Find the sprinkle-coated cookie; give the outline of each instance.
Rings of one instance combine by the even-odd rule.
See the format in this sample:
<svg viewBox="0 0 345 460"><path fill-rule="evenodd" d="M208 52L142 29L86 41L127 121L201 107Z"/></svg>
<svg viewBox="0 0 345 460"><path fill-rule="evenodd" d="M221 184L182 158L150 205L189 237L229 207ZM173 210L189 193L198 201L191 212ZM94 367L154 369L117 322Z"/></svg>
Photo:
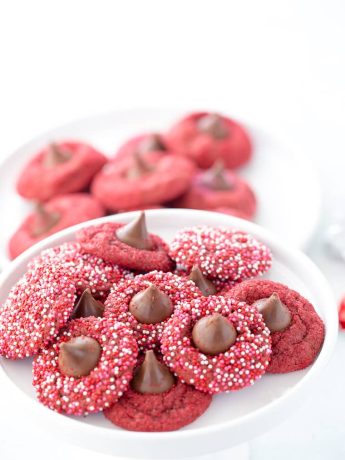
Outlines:
<svg viewBox="0 0 345 460"><path fill-rule="evenodd" d="M69 141L51 144L40 151L32 158L22 171L17 184L17 190L19 194L25 198L41 201L45 201L57 195L68 193L83 191L90 183L92 178L102 167L107 161L104 155L91 146L81 142Z"/></svg>
<svg viewBox="0 0 345 460"><path fill-rule="evenodd" d="M238 390L252 384L263 375L269 363L271 351L271 343L269 330L265 325L262 317L255 308L244 303L220 296L202 298L194 301L191 310L189 305L184 311L183 304L168 322L163 332L161 349L165 362L182 381L192 385L199 390L212 394L229 391ZM236 331L237 336L233 344L227 351L214 355L204 354L194 344L192 338L192 331L197 321L212 314L218 314L230 321Z"/></svg>
<svg viewBox="0 0 345 460"><path fill-rule="evenodd" d="M200 168L210 168L217 160L221 159L226 167L230 169L236 168L248 162L252 155L252 149L250 139L246 131L240 124L233 120L221 115L204 112L199 112L188 115L178 122L164 137L165 145L171 150L194 160Z"/></svg>
<svg viewBox="0 0 345 460"><path fill-rule="evenodd" d="M171 257L177 264L182 266L186 271L190 271L193 265L198 265L202 271L204 275L212 279L239 281L261 275L269 269L271 265L272 257L269 249L263 244L247 233L242 231L229 228L216 228L204 226L187 228L179 231L170 245L170 249L169 253Z"/></svg>
<svg viewBox="0 0 345 460"><path fill-rule="evenodd" d="M159 432L176 430L191 423L203 414L209 406L212 399L211 395L201 392L190 386L177 381L176 385L167 392L159 394L141 394L135 391L130 388L118 401L115 405L104 411L104 415L114 424L128 430L136 431Z"/></svg>
<svg viewBox="0 0 345 460"><path fill-rule="evenodd" d="M323 323L311 303L295 291L282 284L268 280L250 280L239 284L230 291L229 296L238 300L251 304L260 299L268 298L274 293L278 295L281 301L289 310L291 314L291 321L289 326L284 331L271 332L272 344L272 357L267 371L273 373L282 373L294 371L302 369L313 363L319 353L323 343L325 331Z"/></svg>
<svg viewBox="0 0 345 460"><path fill-rule="evenodd" d="M127 390L137 358L137 346L132 334L123 324L92 317L77 319L70 322L68 329L63 332L52 346L42 351L33 362L33 384L36 390L38 399L50 409L72 415L84 415L100 411L112 405ZM60 369L59 356L63 344L76 337L85 337L90 338L98 342L101 352L99 360L95 367L87 375L76 377L64 374Z"/></svg>
<svg viewBox="0 0 345 460"><path fill-rule="evenodd" d="M132 329L135 337L141 350L159 347L160 340L162 332L167 321L180 302L184 301L187 306L194 299L202 296L201 292L192 281L180 277L171 273L165 273L156 271L142 275L138 275L132 280L123 281L113 288L105 303L105 308L104 317L110 317L122 322ZM137 293L144 291L153 285L168 296L171 302L171 311L167 318L162 321L146 324L137 319L130 311L130 305L131 301Z"/></svg>
<svg viewBox="0 0 345 460"><path fill-rule="evenodd" d="M85 193L77 193L73 194L61 195L53 198L44 204L37 207L24 221L9 241L9 253L12 259L37 242L63 229L77 224L89 220L104 216L105 211L98 201L90 195Z"/></svg>
<svg viewBox="0 0 345 460"><path fill-rule="evenodd" d="M66 274L60 265L47 266L43 265L28 271L11 290L6 301L0 310L0 355L13 359L17 359L35 355L40 349L50 343L57 335L62 327L67 323L74 306L76 289L73 280Z"/></svg>
<svg viewBox="0 0 345 460"><path fill-rule="evenodd" d="M29 263L29 268L45 264L53 266L57 264L60 265L64 273L72 279L76 286L78 295L82 294L85 289L89 288L95 297L102 299L108 294L112 286L122 280L134 277L128 270L122 268L115 264L105 261L98 256L82 252L79 242L66 242L59 246L47 249Z"/></svg>
<svg viewBox="0 0 345 460"><path fill-rule="evenodd" d="M84 252L96 255L110 262L117 264L122 267L143 272L148 271L156 270L168 271L172 269L174 265L168 254L168 247L164 241L157 235L150 234L154 247L150 250L136 248L128 245L119 240L116 236L116 231L125 225L118 223L106 223L95 226L90 226L78 231L76 236Z"/></svg>

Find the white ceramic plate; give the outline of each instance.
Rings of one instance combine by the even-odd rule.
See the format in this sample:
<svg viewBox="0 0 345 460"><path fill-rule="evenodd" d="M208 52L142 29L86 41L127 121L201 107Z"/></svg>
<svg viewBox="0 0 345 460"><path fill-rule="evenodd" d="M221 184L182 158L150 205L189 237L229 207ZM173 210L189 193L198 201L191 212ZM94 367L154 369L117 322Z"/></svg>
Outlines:
<svg viewBox="0 0 345 460"><path fill-rule="evenodd" d="M0 378L7 377L8 397L15 399L20 410L18 416L23 417L24 409L22 403L27 406L27 412L32 420L58 437L62 437L87 448L115 455L143 458L174 458L205 454L214 451L224 449L248 440L275 425L301 404L304 398L311 393L318 374L323 368L331 355L337 335L337 314L336 305L328 284L319 270L303 253L291 249L260 227L249 222L221 214L202 211L182 210L153 210L147 212L149 230L169 241L181 227L206 224L216 226L222 225L236 227L249 232L268 245L272 250L274 258L273 267L267 277L285 283L294 288L310 299L325 322L326 334L324 345L315 363L306 370L283 375L266 375L252 387L229 394L216 395L208 411L194 423L178 431L167 433L142 433L128 432L112 426L101 414L94 415L84 418L76 418L63 416L49 410L37 402L31 383L31 361L14 362L0 358ZM88 225L84 223L71 229L65 230L45 240L27 251L13 262L2 274L0 280L0 304L4 301L11 287L25 271L28 260L39 253L42 249L73 239L75 229ZM97 222L108 220L127 222L134 217L137 213L128 213L101 219Z"/></svg>
<svg viewBox="0 0 345 460"><path fill-rule="evenodd" d="M303 247L312 234L318 220L320 209L320 190L317 175L313 167L296 148L292 148L264 133L261 129L248 127L254 142L255 154L250 164L239 171L252 185L258 197L259 206L256 222L281 237L295 247ZM132 110L107 114L77 121L48 132L25 144L3 161L0 167L0 216L6 216L5 224L0 226L0 266L7 262L7 241L33 206L18 196L15 190L16 179L23 166L39 148L54 140L72 138L86 140L111 156L123 142L133 135L147 131L165 130L186 112L150 110Z"/></svg>

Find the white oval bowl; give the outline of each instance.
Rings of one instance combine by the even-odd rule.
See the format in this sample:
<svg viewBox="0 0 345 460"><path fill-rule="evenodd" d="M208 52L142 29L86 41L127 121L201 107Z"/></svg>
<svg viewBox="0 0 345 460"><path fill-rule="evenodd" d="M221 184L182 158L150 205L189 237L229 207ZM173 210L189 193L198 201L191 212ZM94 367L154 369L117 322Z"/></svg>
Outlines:
<svg viewBox="0 0 345 460"><path fill-rule="evenodd" d="M313 365L302 371L281 375L266 375L252 387L234 393L217 395L206 413L192 424L178 431L158 433L141 433L126 431L113 426L100 414L80 418L64 416L49 410L37 402L31 383L31 359L20 362L0 359L0 375L8 392L8 397L16 398L20 411L17 416L23 417L22 403L29 406L27 414L56 437L60 437L78 445L104 453L128 457L158 459L185 457L205 454L228 448L250 439L274 426L302 403L305 398L312 390L318 374L325 366L331 355L337 336L337 311L332 292L327 282L317 267L302 253L288 247L264 229L250 222L222 214L203 211L172 209L146 211L149 231L158 234L169 242L176 232L183 227L197 225L226 226L234 227L249 232L269 246L274 254L273 267L266 277L273 280L282 282L297 290L312 302L325 323L326 329L325 339L321 352ZM134 212L102 218L64 230L35 245L13 261L0 276L0 303L4 302L10 289L26 271L27 263L43 249L73 240L76 230L93 224L110 221L127 222L138 214Z"/></svg>

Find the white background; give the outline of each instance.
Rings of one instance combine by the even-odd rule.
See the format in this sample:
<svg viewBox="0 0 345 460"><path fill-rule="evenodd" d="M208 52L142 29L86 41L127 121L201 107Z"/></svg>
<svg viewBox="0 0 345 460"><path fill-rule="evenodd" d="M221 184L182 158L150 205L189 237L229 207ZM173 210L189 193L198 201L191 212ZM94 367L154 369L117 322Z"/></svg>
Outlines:
<svg viewBox="0 0 345 460"><path fill-rule="evenodd" d="M323 250L322 235L336 204L341 208L345 190L343 178L345 170L345 4L343 0L305 1L277 1L129 0L0 1L0 155L7 155L17 146L43 131L81 116L117 109L136 107L203 107L223 110L240 118L256 121L268 131L277 132L301 144L304 151L319 167L324 191L324 210L317 236L309 251L334 286L338 298L345 289L345 266L328 258ZM311 396L311 400L285 423L252 444L253 460L288 459L302 460L345 457L345 364L345 337L340 338L335 356ZM27 414L11 415L9 408L12 403L0 391L0 458L6 460L25 458L74 459L81 455L81 450L65 445L52 446L51 441L42 439L31 425ZM84 460L97 459L96 455L83 452ZM2 216L0 225L5 225L6 217Z"/></svg>

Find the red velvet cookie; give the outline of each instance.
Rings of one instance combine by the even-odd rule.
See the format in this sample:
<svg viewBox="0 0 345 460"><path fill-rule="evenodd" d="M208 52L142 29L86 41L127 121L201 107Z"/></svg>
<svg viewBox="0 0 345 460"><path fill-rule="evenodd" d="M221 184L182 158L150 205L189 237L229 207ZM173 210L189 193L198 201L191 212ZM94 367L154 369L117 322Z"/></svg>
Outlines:
<svg viewBox="0 0 345 460"><path fill-rule="evenodd" d="M223 161L226 167L230 169L238 167L248 162L252 154L252 148L249 136L243 127L233 120L221 115L204 112L200 112L191 114L179 121L166 135L164 139L168 149L188 157L194 160L200 168L209 168L219 159Z"/></svg>
<svg viewBox="0 0 345 460"><path fill-rule="evenodd" d="M62 327L66 325L74 306L76 290L73 280L65 274L63 269L60 265L48 266L43 265L29 270L11 290L6 301L0 310L0 355L13 359L18 359L35 355L40 349L48 344L55 338Z"/></svg>
<svg viewBox="0 0 345 460"><path fill-rule="evenodd" d="M96 255L110 262L117 264L122 267L142 272L150 271L154 270L169 271L173 269L174 265L168 254L168 248L166 244L159 236L147 233L143 212L136 221L127 225L116 223L108 223L87 227L77 232L76 236L84 252ZM128 238L124 236L119 236L120 229L125 232L128 228ZM136 225L136 229L130 228L131 225Z"/></svg>
<svg viewBox="0 0 345 460"><path fill-rule="evenodd" d="M159 152L150 152L143 156L138 154L124 157L119 159L115 159L106 166L95 178L92 185L92 192L101 202L108 209L112 211L130 209L147 205L157 205L173 199L185 192L189 185L194 172L194 166L192 162L186 158L173 155L169 155Z"/></svg>
<svg viewBox="0 0 345 460"><path fill-rule="evenodd" d="M295 291L282 284L267 280L250 280L239 284L232 289L229 294L232 298L252 304L260 299L268 299L274 294L278 295L281 303L286 306L290 313L290 324L280 331L271 332L272 342L272 354L271 361L268 368L268 372L275 373L284 373L302 369L313 363L319 353L323 343L325 331L324 330L324 325L311 303Z"/></svg>
<svg viewBox="0 0 345 460"><path fill-rule="evenodd" d="M53 410L71 415L84 415L100 411L112 405L127 390L136 361L138 351L136 343L131 332L123 324L92 317L72 320L67 330L63 332L52 346L42 351L33 362L33 384L40 402Z"/></svg>
<svg viewBox="0 0 345 460"><path fill-rule="evenodd" d="M269 269L272 261L272 257L269 249L263 244L245 232L229 228L215 228L204 226L187 228L179 231L170 245L170 249L169 253L173 260L185 270L189 272L194 265L198 265L202 271L204 275L212 279L239 281L261 275Z"/></svg>
<svg viewBox="0 0 345 460"><path fill-rule="evenodd" d="M217 163L206 171L199 171L194 177L191 186L185 194L174 203L176 207L197 209L212 210L224 207L237 210L249 219L254 216L256 209L256 199L254 193L249 184L232 171L224 169L221 163Z"/></svg>
<svg viewBox="0 0 345 460"><path fill-rule="evenodd" d="M182 381L192 385L201 391L212 394L223 392L238 390L251 385L264 374L269 363L271 351L271 344L269 331L257 309L242 302L238 302L229 298L218 296L212 296L205 298L200 298L193 301L192 306L182 304L169 321L163 331L161 349L165 362Z"/></svg>
<svg viewBox="0 0 345 460"><path fill-rule="evenodd" d="M138 275L132 280L123 281L113 288L105 303L105 308L104 317L111 318L122 322L132 329L135 337L141 350L159 347L162 332L167 321L178 306L179 302L183 301L189 303L194 299L202 296L201 292L192 281L178 276L171 273L165 273L156 271L142 275Z"/></svg>
<svg viewBox="0 0 345 460"><path fill-rule="evenodd" d="M163 137L157 133L148 133L136 136L130 139L121 146L117 152L115 158L117 159L125 157L130 157L134 154L137 153L145 155L150 152L161 152L168 153L164 141Z"/></svg>
<svg viewBox="0 0 345 460"><path fill-rule="evenodd" d="M24 168L19 177L17 185L17 190L19 194L25 198L41 201L45 201L57 195L67 193L83 191L90 183L94 175L100 170L107 160L105 156L91 146L81 142L69 141L64 141L56 144L52 144L44 148L35 155Z"/></svg>
<svg viewBox="0 0 345 460"><path fill-rule="evenodd" d="M130 389L123 396L117 403L110 408L104 411L104 415L114 424L122 428L133 431L154 432L160 432L176 430L191 423L203 414L209 406L212 400L211 395L201 392L190 386L177 381L176 385L170 390L161 394L141 394Z"/></svg>
<svg viewBox="0 0 345 460"><path fill-rule="evenodd" d="M70 194L54 197L43 205L39 205L34 212L27 217L11 238L9 242L9 252L11 259L16 257L37 242L63 229L77 224L89 220L104 216L105 212L102 206L96 199L87 194Z"/></svg>
<svg viewBox="0 0 345 460"><path fill-rule="evenodd" d="M133 278L132 273L125 269L115 264L105 261L101 258L95 255L83 253L79 242L66 242L59 246L47 249L29 263L29 268L37 267L43 264L53 266L57 265L61 266L63 273L69 276L75 284L77 290L77 294L81 295L85 289L89 288L91 292L96 298L103 299L107 296L112 286L125 279Z"/></svg>

